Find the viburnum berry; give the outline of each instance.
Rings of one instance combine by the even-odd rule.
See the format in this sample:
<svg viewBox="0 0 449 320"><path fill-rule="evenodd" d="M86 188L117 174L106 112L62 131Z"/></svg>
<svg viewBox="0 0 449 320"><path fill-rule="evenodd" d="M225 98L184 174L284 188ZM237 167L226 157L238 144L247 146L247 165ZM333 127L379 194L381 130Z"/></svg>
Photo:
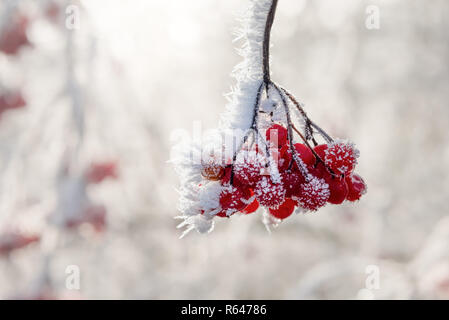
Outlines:
<svg viewBox="0 0 449 320"><path fill-rule="evenodd" d="M271 208L277 208L283 203L285 199L285 195L286 191L282 183L272 183L270 176L263 176L256 184L254 190L256 198L261 205Z"/></svg>
<svg viewBox="0 0 449 320"><path fill-rule="evenodd" d="M315 211L319 208L325 205L330 196L329 187L325 180L309 175L309 182L304 183L301 185L301 189L300 194L298 198L299 205L303 208L309 210Z"/></svg>
<svg viewBox="0 0 449 320"><path fill-rule="evenodd" d="M244 214L250 214L256 211L259 207L259 203L255 197L254 200L241 211Z"/></svg>
<svg viewBox="0 0 449 320"><path fill-rule="evenodd" d="M312 165L307 167L307 170L308 168L310 174L316 177L324 179L330 178L332 177L331 173L330 173L322 162L318 162L316 165Z"/></svg>
<svg viewBox="0 0 449 320"><path fill-rule="evenodd" d="M297 172L287 171L281 174L284 187L286 191L285 197L290 198L293 196L298 196L300 192L301 186L301 184L305 182L305 178L303 177L301 173Z"/></svg>
<svg viewBox="0 0 449 320"><path fill-rule="evenodd" d="M333 171L338 174L348 175L352 172L354 168L357 163L357 159L359 155L359 151L356 149L354 144L347 141L337 140L332 142L325 151L325 156L324 160L326 165Z"/></svg>
<svg viewBox="0 0 449 320"><path fill-rule="evenodd" d="M230 183L232 171L233 171L233 167L231 166L227 166L224 171L224 174L222 180L221 178L221 183L222 185L226 185ZM239 181L241 180L236 179L235 176L235 171L234 174L233 185L238 187L242 187L245 185Z"/></svg>
<svg viewBox="0 0 449 320"><path fill-rule="evenodd" d="M279 219L284 219L288 217L293 213L294 209L297 204L296 201L293 200L289 198L286 198L284 202L277 209L269 208L269 210L270 214Z"/></svg>
<svg viewBox="0 0 449 320"><path fill-rule="evenodd" d="M306 145L299 143L295 143L294 147L299 158L303 161L306 166L315 164L315 157L310 149ZM282 163L280 166L280 170L283 170L287 169L291 161L293 160L292 168L295 170L299 170L297 163L293 159L292 155L289 145L286 145L280 150L281 154Z"/></svg>
<svg viewBox="0 0 449 320"><path fill-rule="evenodd" d="M362 195L366 193L367 189L367 187L364 181L359 175L354 173L349 176L346 177L345 180L348 186L348 193L346 197L347 200L352 201L356 201L360 199Z"/></svg>
<svg viewBox="0 0 449 320"><path fill-rule="evenodd" d="M280 148L286 144L288 139L288 132L286 128L278 124L273 124L266 132L266 139L279 148Z"/></svg>
<svg viewBox="0 0 449 320"><path fill-rule="evenodd" d="M289 166L292 159L290 150L290 146L287 144L288 145L284 145L282 148L278 149L277 156L278 157L274 159L277 160L278 166L280 172L287 170Z"/></svg>
<svg viewBox="0 0 449 320"><path fill-rule="evenodd" d="M248 200L251 196L251 192L249 190L242 187L237 187L229 185L223 189L220 195L220 200L219 200L222 211L216 215L222 216L219 214L229 216L240 210L244 209L248 204Z"/></svg>
<svg viewBox="0 0 449 320"><path fill-rule="evenodd" d="M301 158L306 165L310 165L314 164L316 160L315 157L310 149L310 148L305 145L300 143L295 143L297 144L294 144L295 149L300 158Z"/></svg>
<svg viewBox="0 0 449 320"><path fill-rule="evenodd" d="M216 216L224 218L224 217L228 217L236 212L231 213L229 216L228 216L226 212L227 211L223 211L223 210L219 212L216 214Z"/></svg>
<svg viewBox="0 0 449 320"><path fill-rule="evenodd" d="M242 184L252 186L261 178L261 171L265 166L265 158L259 153L255 151L250 151L246 152L242 151L238 155L234 165L234 177L242 183Z"/></svg>
<svg viewBox="0 0 449 320"><path fill-rule="evenodd" d="M202 163L201 174L205 179L213 181L217 181L222 179L225 173L225 168L222 166L212 161L207 163Z"/></svg>
<svg viewBox="0 0 449 320"><path fill-rule="evenodd" d="M321 159L321 160L325 161L326 149L327 151L328 145L326 144L321 144L314 147L314 150L316 153Z"/></svg>
<svg viewBox="0 0 449 320"><path fill-rule="evenodd" d="M341 204L346 198L348 194L348 187L346 182L345 179L337 177L333 177L329 175L325 179L325 180L329 187L330 196L329 197L328 202L334 204Z"/></svg>

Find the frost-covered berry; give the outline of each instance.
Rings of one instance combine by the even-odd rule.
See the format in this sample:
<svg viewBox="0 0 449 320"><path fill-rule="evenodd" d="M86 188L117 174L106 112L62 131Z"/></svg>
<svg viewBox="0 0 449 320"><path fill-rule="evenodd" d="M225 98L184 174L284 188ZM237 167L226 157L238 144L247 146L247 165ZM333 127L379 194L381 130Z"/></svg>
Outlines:
<svg viewBox="0 0 449 320"><path fill-rule="evenodd" d="M352 175L346 177L345 180L348 186L348 193L346 197L347 200L351 201L355 201L360 199L362 195L366 193L367 191L367 187L363 179L357 174L350 174Z"/></svg>
<svg viewBox="0 0 449 320"><path fill-rule="evenodd" d="M330 173L322 162L320 162L315 165L312 165L307 167L309 171L310 174L321 179L321 178L327 180L325 179L330 178L332 177L331 173Z"/></svg>
<svg viewBox="0 0 449 320"><path fill-rule="evenodd" d="M277 208L284 202L285 198L285 193L286 191L282 183L278 183L276 184L272 182L269 176L263 176L256 184L254 191L257 199L261 205L271 208Z"/></svg>
<svg viewBox="0 0 449 320"><path fill-rule="evenodd" d="M225 187L221 193L219 202L222 209L220 213L229 216L240 210L244 209L248 204L248 200L251 196L251 192L247 189L241 187L237 187L229 185L230 186Z"/></svg>
<svg viewBox="0 0 449 320"><path fill-rule="evenodd" d="M216 163L212 162L207 162L209 163L203 163L202 166L201 170L201 174L204 178L208 180L217 181L222 179L225 173L225 168L222 166Z"/></svg>
<svg viewBox="0 0 449 320"><path fill-rule="evenodd" d="M231 175L233 170L233 167L231 166L227 166L225 169L223 177L221 180L221 185L223 185L224 186L229 184L231 179ZM235 178L235 171L234 173L234 177L233 182L232 184L237 187L242 187L245 185L239 180Z"/></svg>
<svg viewBox="0 0 449 320"><path fill-rule="evenodd" d="M352 172L354 168L357 163L357 159L359 155L359 151L356 149L354 144L350 142L341 140L337 140L328 145L328 147L325 151L325 163L330 169L336 173L341 174L348 175Z"/></svg>
<svg viewBox="0 0 449 320"><path fill-rule="evenodd" d="M304 163L305 165L310 166L315 163L315 157L310 149L305 145L297 142L294 146L296 153L299 157ZM289 165L292 160L292 154L289 145L285 145L281 150L281 159L283 159L282 165L279 169L287 169ZM292 166L293 170L299 170L297 163L294 160Z"/></svg>
<svg viewBox="0 0 449 320"><path fill-rule="evenodd" d="M305 180L303 176L298 172L286 171L281 174L282 178L282 182L286 191L285 197L289 198L293 196L298 196L300 192L301 186L301 184L305 182Z"/></svg>
<svg viewBox="0 0 449 320"><path fill-rule="evenodd" d="M274 209L270 208L269 210L270 214L279 219L284 219L288 217L293 213L294 209L297 204L296 201L293 200L289 198L286 198L284 202L278 207L280 208Z"/></svg>
<svg viewBox="0 0 449 320"><path fill-rule="evenodd" d="M277 160L279 171L282 172L288 169L289 166L292 159L290 149L289 151L290 146L288 145L284 145L282 148L278 149L277 156L276 160Z"/></svg>
<svg viewBox="0 0 449 320"><path fill-rule="evenodd" d="M315 211L319 208L325 205L330 196L329 187L325 180L309 175L309 182L302 184L300 194L298 198L299 205L303 208L308 210Z"/></svg>
<svg viewBox="0 0 449 320"><path fill-rule="evenodd" d="M256 211L259 207L259 203L255 197L254 200L241 211L244 214L250 214Z"/></svg>
<svg viewBox="0 0 449 320"><path fill-rule="evenodd" d="M265 166L265 158L261 154L256 151L243 151L238 154L236 161L234 165L234 175L235 179L239 180L242 184L252 186L261 178L261 171Z"/></svg>
<svg viewBox="0 0 449 320"><path fill-rule="evenodd" d="M311 165L315 163L315 157L310 149L305 145L300 143L296 143L294 146L296 151L299 156L303 161L306 165Z"/></svg>
<svg viewBox="0 0 449 320"><path fill-rule="evenodd" d="M329 175L325 179L326 183L329 185L329 189L330 195L328 201L329 203L336 204L341 204L346 198L348 194L348 187L346 182L344 178L333 177Z"/></svg>
<svg viewBox="0 0 449 320"><path fill-rule="evenodd" d="M267 141L269 141L274 145L279 147L280 148L286 144L288 139L288 132L286 128L280 125L276 124L273 124L266 132L266 137Z"/></svg>

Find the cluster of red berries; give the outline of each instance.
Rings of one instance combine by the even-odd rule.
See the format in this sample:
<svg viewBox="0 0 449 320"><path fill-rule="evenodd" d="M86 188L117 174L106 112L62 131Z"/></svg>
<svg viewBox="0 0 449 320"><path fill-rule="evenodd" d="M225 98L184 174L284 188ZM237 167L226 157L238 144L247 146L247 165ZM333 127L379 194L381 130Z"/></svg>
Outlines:
<svg viewBox="0 0 449 320"><path fill-rule="evenodd" d="M209 180L220 181L223 187L219 200L220 206L217 216L228 217L238 212L249 214L255 212L260 205L266 207L271 215L279 219L284 219L291 215L297 206L308 211L315 211L327 203L340 204L345 200L356 201L366 192L366 186L362 178L353 172L355 166L357 162L358 153L353 144L345 141L338 140L325 144L317 145L313 149L302 143L290 144L287 129L281 125L275 124L266 131L266 137L269 144L268 150L271 160L276 162L279 175L270 174L270 163L265 150L259 150L257 145L251 148L241 150L232 164L225 167L213 162L202 164L202 176Z"/></svg>

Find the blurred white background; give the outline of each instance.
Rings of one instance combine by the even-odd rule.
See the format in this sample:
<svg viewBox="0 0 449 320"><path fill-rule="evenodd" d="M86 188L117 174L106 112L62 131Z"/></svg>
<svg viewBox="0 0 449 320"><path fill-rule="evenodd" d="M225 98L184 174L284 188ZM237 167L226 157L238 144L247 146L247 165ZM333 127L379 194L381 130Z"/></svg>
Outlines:
<svg viewBox="0 0 449 320"><path fill-rule="evenodd" d="M443 0L426 1L280 0L272 33L272 78L299 96L311 118L334 136L353 139L361 152L358 171L368 183L368 192L359 203L329 206L313 214L291 216L269 235L258 214L218 220L213 233L204 236L193 232L180 241L176 227L177 177L169 163L172 133L182 128L192 133L193 123L199 120L204 130L216 127L226 102L224 97L234 80L228 76L240 59L232 42L238 14L248 5L247 1L229 0L108 1L0 0L0 97L11 97L0 108L0 298L165 299L264 299L449 298L449 177L447 172L449 161L449 81L448 2ZM79 266L80 290L67 289L67 266ZM88 171L99 164L107 167L104 182L92 181ZM379 10L379 29L366 28L370 5ZM5 52L21 37L20 24L28 41L19 42L17 53ZM13 106L11 93L20 94L26 104ZM13 28L13 37L8 42L3 34Z"/></svg>

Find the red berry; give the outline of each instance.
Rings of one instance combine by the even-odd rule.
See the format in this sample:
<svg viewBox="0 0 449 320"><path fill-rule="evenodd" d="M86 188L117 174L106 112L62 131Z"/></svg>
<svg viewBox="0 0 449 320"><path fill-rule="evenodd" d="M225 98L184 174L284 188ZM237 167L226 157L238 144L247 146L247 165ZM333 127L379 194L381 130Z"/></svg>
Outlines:
<svg viewBox="0 0 449 320"><path fill-rule="evenodd" d="M310 174L321 179L325 179L330 178L332 177L330 173L322 162L320 162L315 166L316 165L309 166L307 167L309 171L309 175Z"/></svg>
<svg viewBox="0 0 449 320"><path fill-rule="evenodd" d="M330 144L325 152L325 162L328 167L337 174L341 174L348 175L352 172L354 168L357 163L357 158L359 155L359 151L356 149L354 144L349 142L340 140L336 140Z"/></svg>
<svg viewBox="0 0 449 320"><path fill-rule="evenodd" d="M221 213L223 213L227 216L234 214L234 213L243 209L247 206L247 202L251 195L249 189L241 188L243 187L227 186L221 193L219 202L222 210L218 215L220 216Z"/></svg>
<svg viewBox="0 0 449 320"><path fill-rule="evenodd" d="M287 142L288 136L288 132L286 128L280 125L276 124L273 124L266 132L266 137L267 141L270 141L273 145L278 147L280 148L286 144Z"/></svg>
<svg viewBox="0 0 449 320"><path fill-rule="evenodd" d="M259 203L255 197L254 200L241 211L242 213L246 214L250 214L256 211L259 207Z"/></svg>
<svg viewBox="0 0 449 320"><path fill-rule="evenodd" d="M251 186L255 184L259 180L261 176L261 171L265 166L265 158L261 155L255 151L251 151L247 152L242 150L237 157L236 161L234 165L234 172L235 178L239 180L242 184Z"/></svg>
<svg viewBox="0 0 449 320"><path fill-rule="evenodd" d="M350 174L352 175L346 177L345 180L348 186L348 193L346 197L347 200L351 201L355 201L360 199L362 195L366 193L367 191L367 187L363 179L357 174Z"/></svg>
<svg viewBox="0 0 449 320"><path fill-rule="evenodd" d="M297 204L296 201L293 200L289 198L286 198L284 202L280 205L278 209L274 209L270 208L269 209L270 214L279 219L284 219L288 217L293 213L294 209Z"/></svg>
<svg viewBox="0 0 449 320"><path fill-rule="evenodd" d="M222 211L224 210L220 211L220 212L216 214L216 216L221 217L225 218L223 217L228 217L226 213L226 211ZM233 213L229 215L235 214Z"/></svg>
<svg viewBox="0 0 449 320"><path fill-rule="evenodd" d="M229 183L230 181L231 176L232 166L228 166L226 167L225 168L225 169L223 177L221 181L221 184L224 185Z"/></svg>
<svg viewBox="0 0 449 320"><path fill-rule="evenodd" d="M280 172L287 170L289 166L292 159L290 149L289 151L290 146L287 144L280 148L278 152L278 159L277 157L278 163L278 167Z"/></svg>
<svg viewBox="0 0 449 320"><path fill-rule="evenodd" d="M306 166L315 164L315 157L310 149L305 145L300 143L297 143L293 146L295 147L296 153ZM280 168L280 170L284 170L288 168L289 165L292 160L292 156L290 148L291 147L287 145L282 148L281 151L282 156L281 159L284 159ZM299 170L297 163L293 159L293 163L292 168L295 170Z"/></svg>
<svg viewBox="0 0 449 320"><path fill-rule="evenodd" d="M325 160L326 151L328 147L328 145L326 144L321 144L314 147L314 150L323 161Z"/></svg>
<svg viewBox="0 0 449 320"><path fill-rule="evenodd" d="M221 182L222 185L225 185L230 183L231 173L233 169L232 170L232 166L227 166L224 171L224 174L222 179ZM239 180L235 178L235 171L234 174L233 185L237 187L242 187L243 185Z"/></svg>
<svg viewBox="0 0 449 320"><path fill-rule="evenodd" d="M324 179L320 179L316 177L309 175L310 181L302 184L300 194L298 198L299 205L303 208L309 210L315 211L319 208L325 205L330 195L329 188L327 184Z"/></svg>
<svg viewBox="0 0 449 320"><path fill-rule="evenodd" d="M329 175L325 180L329 187L330 196L329 197L328 202L334 204L341 204L346 198L348 194L348 188L347 184L344 179L336 178L338 177L333 177Z"/></svg>
<svg viewBox="0 0 449 320"><path fill-rule="evenodd" d="M306 165L312 165L314 164L316 160L315 157L310 149L305 145L300 143L296 143L294 146L298 155L303 161Z"/></svg>
<svg viewBox="0 0 449 320"><path fill-rule="evenodd" d="M282 178L282 181L284 185L286 192L285 197L289 198L293 196L298 196L300 192L301 186L301 184L305 182L305 180L301 173L297 172L286 171L281 174Z"/></svg>
<svg viewBox="0 0 449 320"><path fill-rule="evenodd" d="M284 202L285 196L286 191L282 183L278 183L276 184L272 182L270 176L263 176L256 184L254 191L257 199L261 205L271 208L277 208Z"/></svg>

